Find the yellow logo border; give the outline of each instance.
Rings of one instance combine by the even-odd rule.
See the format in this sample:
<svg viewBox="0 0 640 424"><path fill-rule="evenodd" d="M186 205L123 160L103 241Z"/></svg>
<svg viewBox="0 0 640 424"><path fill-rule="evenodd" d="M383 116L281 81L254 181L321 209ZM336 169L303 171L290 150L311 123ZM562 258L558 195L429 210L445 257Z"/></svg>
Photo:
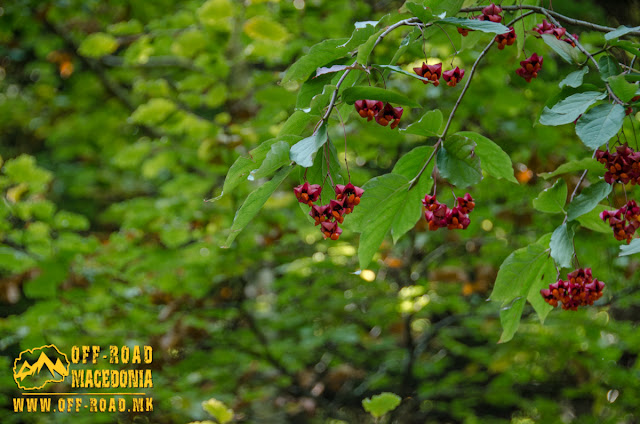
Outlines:
<svg viewBox="0 0 640 424"><path fill-rule="evenodd" d="M20 389L25 390L38 390L44 388L45 384L51 383L62 382L69 375L69 371L70 365L67 355L59 350L53 343L49 345L44 345L40 347L30 349L20 352L19 356L14 361L12 370L13 378L16 383ZM24 354L29 353L33 354L37 350L42 350L46 348L54 348L58 354L65 358L66 366L66 375L62 376L62 378L57 380L46 380L41 386L35 387L23 387L18 381L16 377L17 366L21 359Z"/></svg>

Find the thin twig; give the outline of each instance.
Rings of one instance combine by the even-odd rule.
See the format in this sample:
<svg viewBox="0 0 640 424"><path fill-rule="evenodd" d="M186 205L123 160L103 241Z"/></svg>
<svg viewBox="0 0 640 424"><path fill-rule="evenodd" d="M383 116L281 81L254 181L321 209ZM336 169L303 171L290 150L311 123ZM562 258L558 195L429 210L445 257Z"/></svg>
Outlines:
<svg viewBox="0 0 640 424"><path fill-rule="evenodd" d="M335 105L336 100L341 86L349 73L353 69L347 69L337 83L324 116L322 117L322 121L327 121ZM421 22L416 18L410 18L398 22L390 26L382 33L378 37L374 43L372 50L384 39L384 37L397 28L408 25L412 25Z"/></svg>
<svg viewBox="0 0 640 424"><path fill-rule="evenodd" d="M346 129L344 121L340 113L339 109L336 109L336 113L337 112L343 128L344 137L345 143L345 147L344 158L346 169L348 176L348 183L350 183L351 182L350 178L350 174L348 162L347 157L347 140Z"/></svg>
<svg viewBox="0 0 640 424"><path fill-rule="evenodd" d="M496 39L492 39L485 49L482 51L474 63L464 87L455 104L449 116L448 120L444 129L438 140L434 146L434 150L416 176L410 181L409 190L410 190L415 186L426 169L434 156L440 148L447 133L457 110L470 84L472 78L477 68L479 61L483 58L494 43Z"/></svg>
<svg viewBox="0 0 640 424"><path fill-rule="evenodd" d="M571 18L551 10L539 6L523 5L514 5L512 6L501 6L504 11L531 10L541 14L550 15L556 19L571 25L580 26L596 31L603 32L610 32L615 30L616 28L609 27L596 24L589 22ZM483 6L479 6L475 7L471 7L460 9L460 13L480 11L485 7ZM640 31L632 31L625 35L631 35L640 36Z"/></svg>
<svg viewBox="0 0 640 424"><path fill-rule="evenodd" d="M638 142L635 127L633 121L633 120L630 115L627 115L628 120L629 118L630 123L633 133L635 142L636 150L636 151L640 150L638 148Z"/></svg>
<svg viewBox="0 0 640 424"><path fill-rule="evenodd" d="M598 62L595 60L594 55L590 54L581 44L578 39L568 32L566 32L565 36L574 43L577 48L591 60L595 67L600 73L600 68ZM616 103L620 104L624 104L614 93L607 81L604 81L605 85L610 96ZM541 13L545 15L551 22L553 25L560 26L559 22L556 20L551 12L545 9L543 9Z"/></svg>
<svg viewBox="0 0 640 424"><path fill-rule="evenodd" d="M325 122L327 121L334 107L340 87L346 78L349 73L350 73L351 69L347 69L341 77L337 83L333 93L331 99L324 116L322 117L322 121Z"/></svg>
<svg viewBox="0 0 640 424"><path fill-rule="evenodd" d="M452 45L454 52L454 57L459 53L457 50L453 41L449 35L442 27L442 26L436 24L435 26L439 28L446 36L449 40L451 45ZM453 63L452 61L452 65L453 67ZM452 60L453 62L453 59Z"/></svg>

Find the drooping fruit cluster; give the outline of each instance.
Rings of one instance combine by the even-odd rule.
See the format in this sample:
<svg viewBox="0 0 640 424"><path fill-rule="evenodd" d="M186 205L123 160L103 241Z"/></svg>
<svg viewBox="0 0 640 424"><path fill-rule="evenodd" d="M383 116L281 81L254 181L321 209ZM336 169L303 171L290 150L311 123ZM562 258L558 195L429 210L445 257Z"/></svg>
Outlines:
<svg viewBox="0 0 640 424"><path fill-rule="evenodd" d="M461 81L464 76L465 72L464 70L458 67L455 68L451 70L443 72L443 78L447 83L447 85L451 87L455 87L457 83Z"/></svg>
<svg viewBox="0 0 640 424"><path fill-rule="evenodd" d="M498 6L493 3L483 9L481 15L474 16L472 19L476 19L482 21L489 21L499 23L502 21L502 16L499 14L502 13L502 7ZM458 32L464 36L468 35L469 31L474 31L458 27Z"/></svg>
<svg viewBox="0 0 640 424"><path fill-rule="evenodd" d="M353 212L353 210L359 203L364 192L361 188L349 183L346 185L337 184L335 188L336 198L326 205L318 205L314 204L320 197L322 187L316 184L310 185L307 181L305 183L294 188L294 192L299 202L310 206L311 210L309 214L314 220L316 226L320 225L323 235L325 239L337 240L342 233L342 229L337 225L344 222L344 216Z"/></svg>
<svg viewBox="0 0 640 424"><path fill-rule="evenodd" d="M628 245L633 237L636 231L640 226L640 209L635 200L631 200L626 205L615 211L601 211L600 218L606 223L608 219L610 227L613 229L615 239L621 241L625 239Z"/></svg>
<svg viewBox="0 0 640 424"><path fill-rule="evenodd" d="M580 268L567 275L568 281L560 279L556 283L550 284L548 289L542 289L540 292L546 302L555 308L560 301L563 309L576 311L579 306L591 305L602 296L605 283L593 278L591 268L584 269Z"/></svg>
<svg viewBox="0 0 640 424"><path fill-rule="evenodd" d="M422 83L427 84L430 82L437 86L439 85L439 80L441 77L446 81L448 86L454 87L457 83L461 81L464 75L465 71L457 67L448 71L442 72L442 64L440 63L433 65L428 65L423 62L422 66L413 68L414 72L418 75L429 80Z"/></svg>
<svg viewBox="0 0 640 424"><path fill-rule="evenodd" d="M533 30L541 35L544 34L550 34L554 36L559 40L564 41L571 45L575 48L575 44L569 37L563 38L566 34L566 29L562 27L558 27L552 23L550 23L545 20L540 24L536 25ZM577 40L579 35L573 34L571 35Z"/></svg>
<svg viewBox="0 0 640 424"><path fill-rule="evenodd" d="M466 193L464 197L459 197L456 200L458 205L450 209L447 205L439 203L436 199L436 195L431 196L427 194L422 202L425 208L425 217L428 223L430 231L434 231L440 228L446 227L450 230L455 229L466 229L470 223L469 214L474 208L475 204L470 194Z"/></svg>
<svg viewBox="0 0 640 424"><path fill-rule="evenodd" d="M442 75L442 62L434 65L427 65L424 61L422 66L413 68L414 72L418 75L428 80L429 81L423 81L424 84L428 84L430 82L437 86L439 85L439 80Z"/></svg>
<svg viewBox="0 0 640 424"><path fill-rule="evenodd" d="M509 29L510 31L504 34L500 34L495 37L495 39L498 44L498 49L503 50L505 46L510 46L514 44L516 40L516 34L514 29L515 28L511 26Z"/></svg>
<svg viewBox="0 0 640 424"><path fill-rule="evenodd" d="M542 67L543 61L543 57L536 54L538 53L533 53L533 55L527 59L520 62L521 67L516 70L516 73L530 83L532 78L536 78L538 74Z"/></svg>
<svg viewBox="0 0 640 424"><path fill-rule="evenodd" d="M370 121L374 119L379 125L386 126L390 124L390 128L393 129L397 127L403 114L403 107L392 107L390 103L383 104L383 101L369 100L357 100L355 103L356 110L360 116Z"/></svg>
<svg viewBox="0 0 640 424"><path fill-rule="evenodd" d="M482 9L482 14L475 18L482 21L489 21L499 23L502 21L502 16L499 14L502 13L502 7L498 6L493 3Z"/></svg>
<svg viewBox="0 0 640 424"><path fill-rule="evenodd" d="M626 144L617 147L615 152L606 151L600 150L596 151L596 159L603 164L604 164L607 170L604 176L605 181L609 184L613 184L616 182L620 182L624 184L640 184L640 152L636 152Z"/></svg>

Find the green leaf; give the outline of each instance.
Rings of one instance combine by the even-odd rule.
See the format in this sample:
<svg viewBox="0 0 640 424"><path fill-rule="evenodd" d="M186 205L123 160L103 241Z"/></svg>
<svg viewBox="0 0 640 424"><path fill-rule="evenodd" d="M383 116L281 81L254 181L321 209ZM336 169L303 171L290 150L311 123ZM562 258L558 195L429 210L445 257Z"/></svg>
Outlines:
<svg viewBox="0 0 640 424"><path fill-rule="evenodd" d="M624 74L624 77L626 81L632 82L636 82L640 81L640 75L636 74Z"/></svg>
<svg viewBox="0 0 640 424"><path fill-rule="evenodd" d="M274 144L271 147L260 167L251 171L247 178L248 180L253 181L257 179L268 177L278 170L282 166L289 164L289 155L290 145L285 141L279 141Z"/></svg>
<svg viewBox="0 0 640 424"><path fill-rule="evenodd" d="M78 53L85 57L98 58L115 52L119 45L118 40L113 36L106 33L98 32L89 35L81 42L78 48Z"/></svg>
<svg viewBox="0 0 640 424"><path fill-rule="evenodd" d="M389 63L389 65L395 65L402 56L407 50L412 43L416 41L421 34L420 30L416 26L402 41L400 45L396 50L392 58ZM383 72L385 79L389 72L388 69Z"/></svg>
<svg viewBox="0 0 640 424"><path fill-rule="evenodd" d="M510 341L518 328L525 300L530 302L538 314L542 323L552 308L544 302L539 292L543 288L548 285L549 278L554 276L553 260L549 257L548 248L551 236L545 235L535 243L512 252L505 260L500 267L490 299L494 301L502 302L500 314L503 331L499 343Z"/></svg>
<svg viewBox="0 0 640 424"><path fill-rule="evenodd" d="M321 93L314 96L311 100L309 107L303 110L303 111L312 115L318 116L322 114L324 109L327 107L333 94L337 87L334 85L326 85Z"/></svg>
<svg viewBox="0 0 640 424"><path fill-rule="evenodd" d="M630 244L626 245L621 245L620 248L621 252L618 256L625 256L640 253L640 239L636 238L636 239L631 240Z"/></svg>
<svg viewBox="0 0 640 424"><path fill-rule="evenodd" d="M630 101L635 95L638 89L638 85L627 82L623 75L618 75L616 76L612 76L608 78L609 85L614 93L622 102L626 103Z"/></svg>
<svg viewBox="0 0 640 424"><path fill-rule="evenodd" d="M391 229L392 236L394 244L407 232L414 228L418 220L422 217L423 211L423 206L421 201L431 188L433 181L430 177L434 164L432 160L429 166L423 173L416 185L410 190L407 200L400 208L394 218ZM415 148L401 157L396 163L391 173L393 173L405 176L410 180L416 176L433 150L433 146L421 146Z"/></svg>
<svg viewBox="0 0 640 424"><path fill-rule="evenodd" d="M548 179L560 175L577 171L587 170L592 171L598 172L603 170L603 165L598 162L595 158L585 158L578 160L573 160L563 164L556 169L555 171L541 174L538 175L544 179Z"/></svg>
<svg viewBox="0 0 640 424"><path fill-rule="evenodd" d="M601 104L593 108L583 115L578 121L576 127L576 133L585 145L590 148L595 150L607 142L618 133L622 126L625 115L624 107L618 104Z"/></svg>
<svg viewBox="0 0 640 424"><path fill-rule="evenodd" d="M543 125L554 126L567 124L573 122L593 104L597 101L606 98L606 93L602 93L594 91L586 91L588 92L576 93L560 101L551 108L545 107L540 117L539 122Z"/></svg>
<svg viewBox="0 0 640 424"><path fill-rule="evenodd" d="M496 143L480 134L474 132L464 131L455 134L468 138L476 143L475 151L476 155L480 158L480 162L482 169L492 176L499 179L505 179L514 183L519 184L513 173L512 163L510 158Z"/></svg>
<svg viewBox="0 0 640 424"><path fill-rule="evenodd" d="M420 104L399 93L377 87L361 86L357 86L353 87L350 87L344 90L342 94L342 99L348 104L352 104L358 100L378 100L391 103L393 104L404 105L417 108L421 107Z"/></svg>
<svg viewBox="0 0 640 424"><path fill-rule="evenodd" d="M408 133L426 137L439 136L443 121L443 117L442 113L438 108L427 112L417 121L408 126L404 129L400 130Z"/></svg>
<svg viewBox="0 0 640 424"><path fill-rule="evenodd" d="M469 19L452 17L450 17L435 21L438 23L450 24L467 29L475 30L487 33L502 34L508 33L510 31L509 28L502 24L489 21L482 21L473 19Z"/></svg>
<svg viewBox="0 0 640 424"><path fill-rule="evenodd" d="M286 84L293 81L301 82L307 80L310 75L316 71L316 69L344 56L348 53L348 49L340 46L344 44L348 39L332 39L326 40L311 47L308 54L297 60L287 71L281 83Z"/></svg>
<svg viewBox="0 0 640 424"><path fill-rule="evenodd" d="M15 158L6 160L3 170L12 183L26 183L32 191L37 192L44 191L53 178L53 174L49 171L42 168L38 167L34 157L26 154L22 154Z"/></svg>
<svg viewBox="0 0 640 424"><path fill-rule="evenodd" d="M142 33L145 30L141 22L135 19L131 20L118 22L110 25L107 28L110 34L117 36L122 36L138 34Z"/></svg>
<svg viewBox="0 0 640 424"><path fill-rule="evenodd" d="M412 2L405 2L403 6L405 8L412 14L419 19L424 23L429 23L435 19L434 15L431 9L426 9L423 5Z"/></svg>
<svg viewBox="0 0 640 424"><path fill-rule="evenodd" d="M50 298L56 296L59 285L68 277L69 271L69 260L48 260L39 264L39 268L43 271L37 277L25 283L24 288L25 295L30 298Z"/></svg>
<svg viewBox="0 0 640 424"><path fill-rule="evenodd" d="M434 15L440 15L443 13L447 14L444 16L453 16L457 14L460 10L465 0L422 0L422 2L425 6L430 8L433 12Z"/></svg>
<svg viewBox="0 0 640 424"><path fill-rule="evenodd" d="M383 69L388 70L408 76L414 78L418 79L422 81L429 81L429 80L416 74L417 73L406 71L398 66L386 65L372 65L376 67Z"/></svg>
<svg viewBox="0 0 640 424"><path fill-rule="evenodd" d="M567 212L569 222L584 214L594 209L600 201L607 197L612 192L612 186L604 181L600 181L584 189L569 205Z"/></svg>
<svg viewBox="0 0 640 424"><path fill-rule="evenodd" d="M368 266L390 228L398 211L404 206L409 196L409 179L402 175L391 173L371 179L362 187L365 191L360 204L349 218L354 229L361 233L358 252L360 268L364 269Z"/></svg>
<svg viewBox="0 0 640 424"><path fill-rule="evenodd" d="M334 75L329 73L325 73L318 76L313 76L303 83L299 89L296 99L296 110L302 110L308 108L313 97L319 94L323 91L325 86L331 84ZM345 65L334 65L337 66L347 66ZM317 68L320 69L328 69L326 68ZM339 60L335 62L341 62Z"/></svg>
<svg viewBox="0 0 640 424"><path fill-rule="evenodd" d="M202 403L202 406L204 410L217 420L218 424L226 424L230 422L233 418L234 413L232 409L228 408L225 404L214 398L212 398Z"/></svg>
<svg viewBox="0 0 640 424"><path fill-rule="evenodd" d="M292 135L279 136L281 137L266 140L257 147L249 152L250 156L249 158L242 156L237 159L230 168L224 181L222 193L230 193L239 184L247 179L251 171L261 166L262 162L270 151L272 146L281 140L286 142L290 146L294 144L301 139L301 137Z"/></svg>
<svg viewBox="0 0 640 424"><path fill-rule="evenodd" d="M355 28L349 40L339 47L347 48L347 50L351 50L367 41L374 33L379 21L361 21L354 24Z"/></svg>
<svg viewBox="0 0 640 424"><path fill-rule="evenodd" d="M580 216L576 219L580 224L582 226L593 231L606 234L611 234L612 230L610 226L601 219L599 215L603 211L607 210L611 210L611 207L604 205L599 204L591 211L584 214Z"/></svg>
<svg viewBox="0 0 640 424"><path fill-rule="evenodd" d="M266 16L262 15L258 15L250 18L243 23L243 31L249 38L257 40L279 42L283 42L288 39L290 35L286 28L277 22Z"/></svg>
<svg viewBox="0 0 640 424"><path fill-rule="evenodd" d="M197 13L198 19L206 26L219 28L223 22L233 16L233 5L231 0L207 0L198 8Z"/></svg>
<svg viewBox="0 0 640 424"><path fill-rule="evenodd" d="M559 87L562 88L566 86L576 88L582 85L584 76L589 70L588 66L586 66L581 69L573 72L568 75L559 83Z"/></svg>
<svg viewBox="0 0 640 424"><path fill-rule="evenodd" d="M533 201L534 208L542 212L549 213L559 213L564 212L564 206L566 202L568 190L564 179L558 179L553 186L542 191Z"/></svg>
<svg viewBox="0 0 640 424"><path fill-rule="evenodd" d="M562 59L571 64L580 62L580 55L579 50L565 42L556 38L554 35L548 34L542 34L541 36L544 42L556 52Z"/></svg>
<svg viewBox="0 0 640 424"><path fill-rule="evenodd" d="M371 35L367 41L359 46L358 51L356 58L356 62L363 65L367 65L370 56L372 52L376 42L379 37L386 29L380 29L379 31Z"/></svg>
<svg viewBox="0 0 640 424"><path fill-rule="evenodd" d="M297 136L301 134L309 123L313 118L312 116L308 114L301 111L295 111L285 122L282 127L278 133L278 137L289 135L293 135Z"/></svg>
<svg viewBox="0 0 640 424"><path fill-rule="evenodd" d="M475 155L474 150L476 144L472 141L465 137L454 135L446 139L437 154L437 166L441 175L451 183L456 186L462 188L476 184L482 180L482 173L480 163L480 159Z"/></svg>
<svg viewBox="0 0 640 424"><path fill-rule="evenodd" d="M401 398L394 393L386 392L380 393L382 394L372 396L371 398L367 398L362 401L363 408L375 418L379 418L392 411L401 403Z"/></svg>
<svg viewBox="0 0 640 424"><path fill-rule="evenodd" d="M561 268L566 268L571 267L571 261L574 253L573 242L574 232L573 227L568 227L566 223L564 223L553 232L550 243L551 252L551 256Z"/></svg>
<svg viewBox="0 0 640 424"><path fill-rule="evenodd" d="M631 32L636 32L640 30L640 26L636 27L619 26L616 30L608 32L604 35L605 40L611 40L625 35Z"/></svg>
<svg viewBox="0 0 640 424"><path fill-rule="evenodd" d="M617 75L621 73L621 70L617 60L606 54L598 60L598 65L600 69L600 75L602 80L606 82L609 77Z"/></svg>
<svg viewBox="0 0 640 424"><path fill-rule="evenodd" d="M223 248L228 248L237 236L256 215L264 205L268 199L275 191L282 182L289 174L294 166L288 166L283 168L270 180L249 194L246 200L236 213L229 235Z"/></svg>
<svg viewBox="0 0 640 424"><path fill-rule="evenodd" d="M322 124L314 134L300 141L291 147L290 152L290 159L299 165L307 168L313 166L313 159L316 153L326 142L328 138L327 135L327 128L326 124Z"/></svg>
<svg viewBox="0 0 640 424"><path fill-rule="evenodd" d="M505 343L511 340L519 327L521 317L526 301L526 297L517 297L507 304L502 306L500 309L500 319L503 330L498 343Z"/></svg>
<svg viewBox="0 0 640 424"><path fill-rule="evenodd" d="M15 274L23 272L35 266L36 262L34 258L23 252L9 247L0 245L0 270L8 271L10 273L15 273Z"/></svg>
<svg viewBox="0 0 640 424"><path fill-rule="evenodd" d="M84 231L88 230L90 226L90 221L84 216L76 213L60 210L55 216L53 220L53 228L60 230Z"/></svg>
<svg viewBox="0 0 640 424"><path fill-rule="evenodd" d="M632 54L633 55L640 57L640 49L639 49L637 44L633 42L624 40L619 40L615 39L617 40L612 40L608 43L612 46L618 47ZM628 76L633 76L631 75L625 75Z"/></svg>
<svg viewBox="0 0 640 424"><path fill-rule="evenodd" d="M151 98L148 102L137 107L137 109L130 115L133 122L149 125L157 125L163 122L177 109L175 104L170 100L162 98Z"/></svg>

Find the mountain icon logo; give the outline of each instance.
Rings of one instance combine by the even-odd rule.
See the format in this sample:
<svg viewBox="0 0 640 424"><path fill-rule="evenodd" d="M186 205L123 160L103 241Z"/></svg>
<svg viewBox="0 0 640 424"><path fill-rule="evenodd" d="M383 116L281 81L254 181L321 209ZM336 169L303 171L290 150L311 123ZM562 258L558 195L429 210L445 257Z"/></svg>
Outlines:
<svg viewBox="0 0 640 424"><path fill-rule="evenodd" d="M20 389L27 390L35 390L43 388L47 383L54 382L62 382L69 374L69 362L67 356L63 353L59 351L55 345L46 345L38 348L28 349L20 353L19 357L15 359L13 369L13 376L16 383Z"/></svg>

